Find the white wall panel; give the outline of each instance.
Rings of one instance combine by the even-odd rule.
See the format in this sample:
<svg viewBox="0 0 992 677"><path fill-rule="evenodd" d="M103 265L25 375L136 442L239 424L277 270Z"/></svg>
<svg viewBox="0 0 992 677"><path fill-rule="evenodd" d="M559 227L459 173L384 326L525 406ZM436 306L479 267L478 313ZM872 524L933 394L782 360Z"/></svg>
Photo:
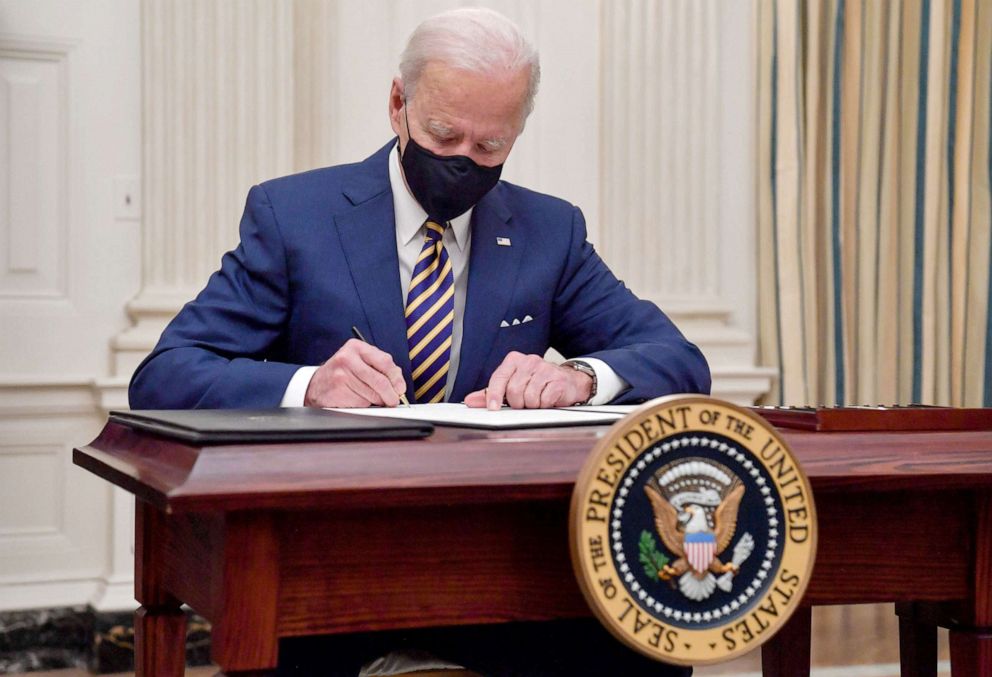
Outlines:
<svg viewBox="0 0 992 677"><path fill-rule="evenodd" d="M92 406L94 400L91 389L85 386L46 388L38 401L46 401L46 411L28 415L0 411L0 571L0 609L12 608L19 586L46 582L90 580L92 590L107 566L110 486L72 464L72 447L88 442L102 426L104 416ZM91 404L91 415L61 414L60 405L87 393ZM31 606L80 603L86 600L59 600L43 595ZM9 393L8 386L0 383L0 392Z"/></svg>
<svg viewBox="0 0 992 677"><path fill-rule="evenodd" d="M140 7L129 0L104 0L92 3L40 0L28 3L0 0L0 142L0 191L4 192L0 208L0 313L0 381L42 377L63 380L67 377L102 376L108 372L110 339L128 323L123 304L137 291L139 222L115 218L115 177L137 175L140 156L140 64L137 25Z"/></svg>
<svg viewBox="0 0 992 677"><path fill-rule="evenodd" d="M64 492L65 476L59 460L60 447L55 445L41 445L15 444L11 445L0 445L0 477L5 478L0 495L0 547L9 539L19 537L32 537L58 534L63 530ZM21 481L25 477L32 478L33 481Z"/></svg>
<svg viewBox="0 0 992 677"><path fill-rule="evenodd" d="M0 36L0 299L63 299L66 294L66 262L65 183L66 161L65 133L66 117L66 58L68 47L60 43Z"/></svg>

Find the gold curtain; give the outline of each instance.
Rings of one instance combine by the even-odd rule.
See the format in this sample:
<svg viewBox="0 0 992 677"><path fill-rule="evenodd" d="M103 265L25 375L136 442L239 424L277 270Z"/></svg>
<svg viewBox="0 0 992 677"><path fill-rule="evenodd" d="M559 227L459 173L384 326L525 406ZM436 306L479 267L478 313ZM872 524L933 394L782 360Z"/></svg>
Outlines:
<svg viewBox="0 0 992 677"><path fill-rule="evenodd" d="M992 406L992 314L990 308L992 146L990 140L992 81L992 3L987 0L758 0L758 154L759 341L762 363L780 368L781 380L766 402L790 404L880 404L913 402L962 406Z"/></svg>

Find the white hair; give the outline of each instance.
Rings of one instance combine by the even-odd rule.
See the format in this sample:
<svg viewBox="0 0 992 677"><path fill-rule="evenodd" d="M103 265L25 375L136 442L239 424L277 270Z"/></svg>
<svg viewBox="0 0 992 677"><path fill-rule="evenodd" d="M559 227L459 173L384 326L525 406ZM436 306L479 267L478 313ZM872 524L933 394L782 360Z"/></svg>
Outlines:
<svg viewBox="0 0 992 677"><path fill-rule="evenodd" d="M532 112L540 80L540 68L538 52L512 21L495 11L484 8L460 8L441 13L425 20L414 30L402 54L399 68L404 87L404 98L413 99L419 79L428 63L438 62L459 70L488 75L505 75L529 68L529 82L523 108L523 120Z"/></svg>

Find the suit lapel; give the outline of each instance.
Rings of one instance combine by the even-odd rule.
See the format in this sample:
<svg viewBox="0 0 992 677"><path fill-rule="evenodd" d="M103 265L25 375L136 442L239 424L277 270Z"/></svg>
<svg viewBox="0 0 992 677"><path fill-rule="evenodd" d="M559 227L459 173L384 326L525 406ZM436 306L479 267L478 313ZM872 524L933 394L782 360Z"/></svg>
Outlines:
<svg viewBox="0 0 992 677"><path fill-rule="evenodd" d="M472 234L468 285L457 377L450 401L459 402L475 388L483 367L490 353L502 319L506 317L506 312L514 292L514 281L518 279L518 270L526 244L524 231L512 227L509 211L503 203L498 186L480 201L473 212ZM510 239L511 247L497 244L497 237Z"/></svg>
<svg viewBox="0 0 992 677"><path fill-rule="evenodd" d="M369 332L364 335L373 344L392 355L395 364L401 368L407 383L408 395L412 393L411 370L406 335L402 287L400 281L392 194L388 187L387 147L365 162L377 171L360 175L344 192L355 207L336 216L335 221L342 249L364 312ZM358 323L360 318L340 318L342 323Z"/></svg>

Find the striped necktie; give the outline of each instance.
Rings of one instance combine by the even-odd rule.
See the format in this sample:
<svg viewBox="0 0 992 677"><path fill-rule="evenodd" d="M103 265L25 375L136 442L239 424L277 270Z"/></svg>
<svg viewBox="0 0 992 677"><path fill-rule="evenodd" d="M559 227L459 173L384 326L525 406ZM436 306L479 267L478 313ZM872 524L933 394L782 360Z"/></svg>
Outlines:
<svg viewBox="0 0 992 677"><path fill-rule="evenodd" d="M425 238L423 247L415 265L406 304L407 333L416 403L440 402L444 398L446 379L449 367L454 309L453 295L454 285L452 267L442 241L444 227L429 219L425 224Z"/></svg>

